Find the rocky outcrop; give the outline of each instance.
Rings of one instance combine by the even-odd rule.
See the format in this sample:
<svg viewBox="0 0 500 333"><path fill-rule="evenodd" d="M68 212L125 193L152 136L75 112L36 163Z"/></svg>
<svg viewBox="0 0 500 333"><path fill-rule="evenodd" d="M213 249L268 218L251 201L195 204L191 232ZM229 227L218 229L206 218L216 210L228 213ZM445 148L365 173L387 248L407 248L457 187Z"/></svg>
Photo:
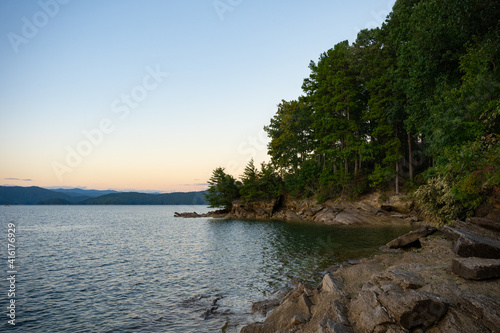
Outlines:
<svg viewBox="0 0 500 333"><path fill-rule="evenodd" d="M451 249L451 242L440 237L420 238L422 248L417 252L411 250L397 254L384 254L343 265L334 266L333 273L327 273L318 287L314 289L300 284L282 300L279 306L261 323L255 323L245 327L240 331L245 333L270 332L300 332L304 333L331 332L432 332L500 332L500 280L469 281L453 274L449 266L456 256Z"/></svg>
<svg viewBox="0 0 500 333"><path fill-rule="evenodd" d="M210 217L236 219L259 220L278 220L298 222L305 221L333 225L353 225L394 224L418 222L417 214L412 214L413 203L398 196L391 197L387 202L382 203L378 200L379 194L373 193L362 197L357 201L330 200L322 204L318 204L314 199L296 199L289 197L282 197L272 200L259 200L247 202L243 200L238 200L233 203L229 212L225 211L210 212L205 214L189 213L175 213L176 217L194 218L199 217Z"/></svg>
<svg viewBox="0 0 500 333"><path fill-rule="evenodd" d="M206 217L219 218L224 218L226 217L228 212L224 210L219 210L215 211L212 211L207 213L199 214L196 212L184 212L180 213L178 212L174 212L174 217L189 218L202 218Z"/></svg>
<svg viewBox="0 0 500 333"><path fill-rule="evenodd" d="M394 205L382 205L378 200L378 196L374 194L366 196L355 202L330 200L322 204L317 204L314 199L296 199L288 197L275 200L259 201L246 202L242 200L233 203L231 211L226 217L228 218L249 219L268 219L290 221L307 221L333 225L378 224L395 224L407 222L417 222L418 218L414 215L401 214L400 210L408 214L411 204L401 199L393 199Z"/></svg>

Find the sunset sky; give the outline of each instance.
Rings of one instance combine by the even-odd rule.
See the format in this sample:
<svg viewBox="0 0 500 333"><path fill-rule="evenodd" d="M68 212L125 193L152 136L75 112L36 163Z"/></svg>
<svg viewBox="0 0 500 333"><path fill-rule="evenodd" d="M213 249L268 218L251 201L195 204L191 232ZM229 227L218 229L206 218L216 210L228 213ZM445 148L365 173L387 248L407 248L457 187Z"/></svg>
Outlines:
<svg viewBox="0 0 500 333"><path fill-rule="evenodd" d="M41 0L37 1L1 0L0 9L0 185L85 188L168 192L203 190L214 168L221 166L237 177L252 156L258 164L266 160L267 142L263 128L274 114L280 101L295 99L302 94L301 83L309 74L308 63L339 42L347 39L353 43L359 30L380 26L396 1L378 0L316 0L312 1L214 0L169 1L165 0Z"/></svg>

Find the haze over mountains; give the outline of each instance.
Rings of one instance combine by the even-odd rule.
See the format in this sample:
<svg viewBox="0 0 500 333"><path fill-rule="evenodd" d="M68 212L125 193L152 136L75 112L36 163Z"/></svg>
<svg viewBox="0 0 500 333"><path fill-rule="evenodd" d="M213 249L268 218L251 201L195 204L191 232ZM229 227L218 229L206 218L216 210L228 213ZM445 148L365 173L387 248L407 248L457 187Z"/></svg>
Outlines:
<svg viewBox="0 0 500 333"><path fill-rule="evenodd" d="M10 186L0 186L0 205L105 205L206 205L205 191L195 192L181 192L160 194L158 193L121 192L110 190L91 190L75 188L76 189L48 189L34 186L30 187Z"/></svg>

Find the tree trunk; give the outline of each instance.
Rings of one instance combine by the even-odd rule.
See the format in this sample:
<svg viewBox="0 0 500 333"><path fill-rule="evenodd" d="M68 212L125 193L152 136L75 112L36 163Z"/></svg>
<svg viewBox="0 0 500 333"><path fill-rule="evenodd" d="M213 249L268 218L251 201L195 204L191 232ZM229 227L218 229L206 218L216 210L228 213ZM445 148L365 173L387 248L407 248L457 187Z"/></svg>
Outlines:
<svg viewBox="0 0 500 333"><path fill-rule="evenodd" d="M412 181L413 179L413 167L412 152L412 148L411 135L409 131L408 133L408 140L409 156L409 160L408 158L409 164L409 177Z"/></svg>
<svg viewBox="0 0 500 333"><path fill-rule="evenodd" d="M395 185L396 195L399 195L399 162L396 162L396 172Z"/></svg>

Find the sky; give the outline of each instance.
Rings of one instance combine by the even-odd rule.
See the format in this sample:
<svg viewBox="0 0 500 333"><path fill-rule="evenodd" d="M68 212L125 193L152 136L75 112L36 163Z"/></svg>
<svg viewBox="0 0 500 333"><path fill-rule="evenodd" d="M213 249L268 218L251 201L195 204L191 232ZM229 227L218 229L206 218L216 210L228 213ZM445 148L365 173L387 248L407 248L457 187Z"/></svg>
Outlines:
<svg viewBox="0 0 500 333"><path fill-rule="evenodd" d="M301 0L192 0L188 1L158 0L1 0L0 5L0 185L105 189L166 192L204 190L214 168L221 167L237 178L252 157L257 165L268 160L266 134L263 129L274 115L281 100L293 100L302 95L302 81L310 75L309 63L339 42L346 40L352 43L361 29L379 27L390 12L395 1L381 0Z"/></svg>

